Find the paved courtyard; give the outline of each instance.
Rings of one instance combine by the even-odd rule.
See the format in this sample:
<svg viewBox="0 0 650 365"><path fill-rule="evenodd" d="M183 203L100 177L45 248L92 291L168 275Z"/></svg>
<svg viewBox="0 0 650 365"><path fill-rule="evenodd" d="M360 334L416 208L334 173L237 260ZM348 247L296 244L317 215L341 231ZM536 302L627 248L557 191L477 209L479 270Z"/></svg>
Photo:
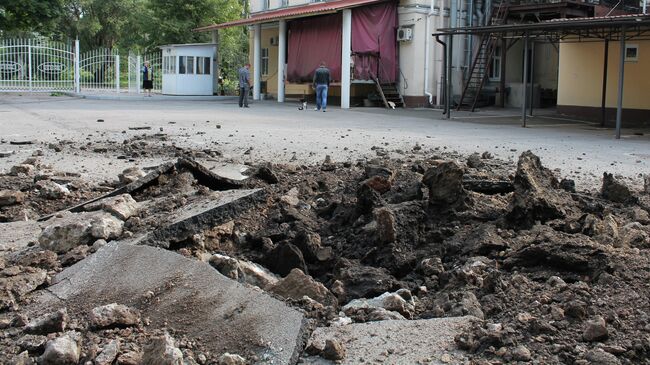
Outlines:
<svg viewBox="0 0 650 365"><path fill-rule="evenodd" d="M67 96L0 94L0 151L15 151L12 156L0 159L0 170L6 169L30 156L35 147L10 145L10 141L31 139L46 142L66 140L95 142L110 140L120 141L133 135L165 133L169 142L181 147L218 149L226 158L241 162L257 162L264 160L279 162L319 163L329 154L335 161L354 161L359 158L375 156L372 146L380 146L406 160L412 147L419 143L425 149L434 148L466 154L487 151L502 159L515 160L520 153L529 149L541 156L544 164L577 181L579 189L597 187L604 170L628 178L631 185L642 186L642 173L650 173L650 131L624 129L622 139L616 141L613 129L603 129L594 124L547 116L530 118L528 128L521 128L517 110L494 110L475 113L453 113L452 121L445 119L439 110L387 110L379 108L354 108L346 111L332 106L327 113L297 110L296 102L281 104L272 101L254 102L250 109L240 109L234 98L187 99L159 96L148 98L137 97L112 100L85 99ZM62 170L71 170L95 177L114 178L116 174L134 163L94 154L91 159L81 151L75 154L60 154L46 149L44 160ZM142 165L159 163L154 157L138 161ZM137 131L128 128L151 127Z"/></svg>

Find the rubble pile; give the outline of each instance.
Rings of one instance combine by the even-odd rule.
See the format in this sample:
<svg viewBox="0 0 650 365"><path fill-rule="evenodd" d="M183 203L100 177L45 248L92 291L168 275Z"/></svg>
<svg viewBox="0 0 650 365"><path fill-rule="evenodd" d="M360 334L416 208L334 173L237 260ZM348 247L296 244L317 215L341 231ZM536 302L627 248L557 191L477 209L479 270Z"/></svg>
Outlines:
<svg viewBox="0 0 650 365"><path fill-rule="evenodd" d="M439 363L496 364L519 362L581 364L647 364L650 352L650 195L629 189L620 179L605 172L599 192L586 190L545 167L536 155L524 151L515 166L493 158L489 153L471 155L465 160L415 148L411 157L340 163L328 159L320 166L265 164L249 167L248 178L236 181L216 174L193 159L183 158L147 171L129 169L112 183L92 184L73 176L66 180L35 162L18 165L7 176L0 176L0 218L6 222L43 217L41 234L28 245L1 253L0 264L0 342L2 362L55 364L211 364L360 362L360 358L381 363ZM250 304L257 301L294 319L290 338L274 335L265 340L258 334L275 329L274 316ZM229 336L210 325L240 327ZM294 344L295 350L267 342L275 340ZM139 144L133 140L120 148Z"/></svg>

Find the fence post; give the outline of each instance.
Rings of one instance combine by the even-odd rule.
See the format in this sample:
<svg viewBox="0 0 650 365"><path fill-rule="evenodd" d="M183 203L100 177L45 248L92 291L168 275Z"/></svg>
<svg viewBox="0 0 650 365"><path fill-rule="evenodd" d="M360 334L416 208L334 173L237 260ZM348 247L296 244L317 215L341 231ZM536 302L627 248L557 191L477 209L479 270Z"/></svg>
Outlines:
<svg viewBox="0 0 650 365"><path fill-rule="evenodd" d="M136 59L136 63L135 67L136 71L136 87L138 95L140 92L141 94L141 86L140 88L141 80L141 74L140 70L141 64L141 57L139 54Z"/></svg>
<svg viewBox="0 0 650 365"><path fill-rule="evenodd" d="M33 76L32 69L32 56L31 39L28 39L28 67L29 87L29 91L32 92L32 78L33 80L32 74Z"/></svg>
<svg viewBox="0 0 650 365"><path fill-rule="evenodd" d="M74 85L75 93L80 93L80 56L79 41L77 38L75 41L75 48L74 69Z"/></svg>
<svg viewBox="0 0 650 365"><path fill-rule="evenodd" d="M120 91L120 62L119 51L115 56L115 82L116 92L119 93Z"/></svg>

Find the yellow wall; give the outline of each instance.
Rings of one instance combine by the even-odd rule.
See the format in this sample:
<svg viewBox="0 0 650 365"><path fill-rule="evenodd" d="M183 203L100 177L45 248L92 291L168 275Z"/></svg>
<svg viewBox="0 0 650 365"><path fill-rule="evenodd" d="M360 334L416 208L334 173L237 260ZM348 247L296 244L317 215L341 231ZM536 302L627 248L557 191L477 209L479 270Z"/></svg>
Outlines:
<svg viewBox="0 0 650 365"><path fill-rule="evenodd" d="M261 41L261 49L269 48L269 66L267 75L262 75L262 81L266 81L266 93L271 95L273 98L277 98L277 83L278 53L279 47L276 45L271 45L271 37L278 37L278 27L262 28ZM285 95L292 95L296 96L305 95L309 95L314 93L310 83L297 84L288 82L285 86ZM251 65L251 78L254 74L253 49L254 39L254 31L249 32L249 62ZM331 86L328 95L333 96L340 96L340 84L336 83ZM351 96L360 96L368 94L361 87L356 87L353 85L351 92Z"/></svg>
<svg viewBox="0 0 650 365"><path fill-rule="evenodd" d="M601 107L604 42L588 42L576 43L562 42L560 46L560 53L558 89L558 105L596 107ZM623 107L629 109L650 109L650 99L647 95L650 88L650 41L635 41L631 40L626 43L639 45L638 62L625 62ZM620 56L619 51L619 43L611 41L609 46L606 107L616 107L618 95L618 73Z"/></svg>

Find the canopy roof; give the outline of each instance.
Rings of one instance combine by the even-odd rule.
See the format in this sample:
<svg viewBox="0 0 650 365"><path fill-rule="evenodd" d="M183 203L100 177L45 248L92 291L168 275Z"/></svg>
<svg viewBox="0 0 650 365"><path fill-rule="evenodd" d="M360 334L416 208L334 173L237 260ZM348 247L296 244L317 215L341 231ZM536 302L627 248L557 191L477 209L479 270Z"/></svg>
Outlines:
<svg viewBox="0 0 650 365"><path fill-rule="evenodd" d="M456 35L479 34L489 34L501 36L521 36L526 34L531 37L537 37L542 36L557 39L573 35L586 38L617 39L623 27L626 31L626 38L632 38L639 39L647 35L650 30L650 15L638 14L580 18L570 18L556 19L533 23L496 25L475 27L442 28L432 35Z"/></svg>
<svg viewBox="0 0 650 365"><path fill-rule="evenodd" d="M337 1L320 2L268 11L253 14L249 17L228 22L201 27L195 29L193 31L202 32L231 27L276 21L283 19L287 19L304 17L337 12L339 10L351 8L388 1L389 0L335 0Z"/></svg>

